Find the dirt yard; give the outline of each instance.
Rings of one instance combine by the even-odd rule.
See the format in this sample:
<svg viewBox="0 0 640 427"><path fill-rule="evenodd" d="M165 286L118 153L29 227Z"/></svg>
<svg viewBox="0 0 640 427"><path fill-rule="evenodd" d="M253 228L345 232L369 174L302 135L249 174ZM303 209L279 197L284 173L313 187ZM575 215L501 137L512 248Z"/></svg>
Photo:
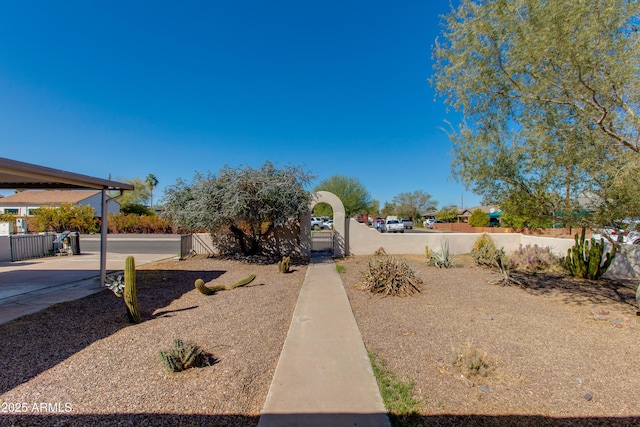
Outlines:
<svg viewBox="0 0 640 427"><path fill-rule="evenodd" d="M123 301L107 291L54 307L0 326L0 426L61 426L110 425L137 426L256 425L273 375L306 270L305 265L294 265L290 274L279 274L275 265L250 264L237 261L197 258L185 261L166 261L141 267L138 272L138 298L144 321L136 325L128 323ZM518 276L525 286L501 287L486 284L496 273L475 266L467 257L458 260L463 266L447 270L425 265L424 258L410 257L424 283L421 294L410 297L381 297L353 289L367 261L363 256L338 260L345 268L342 278L366 346L387 362L387 367L403 380L412 381L423 410L406 421L413 425L597 425L640 426L640 318L635 313L633 288L608 282L593 283L561 277ZM194 342L206 351L214 362L211 366L174 373L167 372L158 352L170 349L175 339ZM464 375L453 363L455 352L466 353L477 349L487 363L486 376ZM208 282L230 284L253 273L258 277L248 286L205 297L192 285L199 276Z"/></svg>

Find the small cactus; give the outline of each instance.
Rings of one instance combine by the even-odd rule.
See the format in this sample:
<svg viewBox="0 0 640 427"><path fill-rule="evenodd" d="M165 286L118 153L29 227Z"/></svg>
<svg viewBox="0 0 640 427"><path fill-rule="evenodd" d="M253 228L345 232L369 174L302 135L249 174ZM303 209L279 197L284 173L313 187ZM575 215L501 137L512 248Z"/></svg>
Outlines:
<svg viewBox="0 0 640 427"><path fill-rule="evenodd" d="M222 285L215 285L212 287L207 287L203 279L200 278L195 281L195 286L202 294L207 295L212 295L216 293L217 291L224 290L226 286Z"/></svg>
<svg viewBox="0 0 640 427"><path fill-rule="evenodd" d="M238 287L244 286L251 282L256 278L255 274L252 274L247 277L229 286L226 286L222 284L217 284L210 287L205 284L204 280L200 278L195 281L195 286L202 294L207 295L212 295L219 291L226 290L231 290Z"/></svg>
<svg viewBox="0 0 640 427"><path fill-rule="evenodd" d="M228 287L227 288L228 290L235 289L233 288L244 286L248 284L254 280L256 276L254 275L256 274L251 274L246 278L239 281Z"/></svg>
<svg viewBox="0 0 640 427"><path fill-rule="evenodd" d="M290 257L288 256L284 256L280 262L278 264L278 271L281 273L287 273L289 272L290 264Z"/></svg>
<svg viewBox="0 0 640 427"><path fill-rule="evenodd" d="M124 279L125 283L123 296L127 309L128 319L133 323L141 323L141 315L138 307L136 291L136 274L134 257L128 256L125 261Z"/></svg>
<svg viewBox="0 0 640 427"><path fill-rule="evenodd" d="M172 372L179 372L190 368L203 366L207 364L207 361L203 350L195 344L188 343L184 343L177 338L174 342L174 348L170 351L160 351L160 357L169 371Z"/></svg>

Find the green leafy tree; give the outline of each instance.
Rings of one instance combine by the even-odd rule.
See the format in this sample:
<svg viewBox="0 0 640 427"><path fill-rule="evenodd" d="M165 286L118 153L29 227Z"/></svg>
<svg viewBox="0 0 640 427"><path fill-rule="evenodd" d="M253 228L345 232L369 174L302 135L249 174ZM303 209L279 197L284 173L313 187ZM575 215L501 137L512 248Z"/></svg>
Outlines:
<svg viewBox="0 0 640 427"><path fill-rule="evenodd" d="M389 202L385 202L381 211L382 217L393 216L397 216L397 206L393 203Z"/></svg>
<svg viewBox="0 0 640 427"><path fill-rule="evenodd" d="M459 210L456 206L450 206L445 208L444 208L437 212L435 219L443 221L450 223L451 222L456 222L458 218Z"/></svg>
<svg viewBox="0 0 640 427"><path fill-rule="evenodd" d="M380 213L380 201L376 199L373 199L366 213L370 216L374 218L377 218Z"/></svg>
<svg viewBox="0 0 640 427"><path fill-rule="evenodd" d="M213 233L229 229L245 255L259 254L262 250L263 237L277 226L308 211L311 195L304 188L313 177L299 167L289 166L277 168L270 162L265 162L258 170L248 166L233 168L225 165L216 175L197 174L190 183L180 179L173 185L165 189L164 198L165 214L175 228L190 231L208 230Z"/></svg>
<svg viewBox="0 0 640 427"><path fill-rule="evenodd" d="M150 202L149 206L152 210L153 208L153 191L157 186L159 182L155 175L151 173L146 176L145 182L149 189L150 197Z"/></svg>
<svg viewBox="0 0 640 427"><path fill-rule="evenodd" d="M528 0L461 0L459 6L445 17L443 31L433 50L436 72L431 81L448 104L463 114L464 121L449 134L454 145L452 167L455 178L488 199L524 206L510 215L532 223L562 217L568 225L593 219L597 222L620 215L639 215L637 197L622 198L627 205L616 210L609 201L621 193L638 194L624 191L629 181L621 182L616 178L628 170L640 151L640 118L637 113L640 100L640 47L638 29L639 3L632 0L598 0L594 2L567 0L548 1ZM597 215L589 217L581 214L585 209L576 202L588 194Z"/></svg>
<svg viewBox="0 0 640 427"><path fill-rule="evenodd" d="M121 213L125 215L131 214L140 215L152 215L155 213L149 210L145 205L139 204L121 204L120 209Z"/></svg>
<svg viewBox="0 0 640 427"><path fill-rule="evenodd" d="M44 206L39 208L34 211L34 226L38 232L51 231L59 232L68 231L77 231L81 233L91 233L96 231L97 227L97 223L95 219L95 211L90 205L74 205L66 203L59 206Z"/></svg>
<svg viewBox="0 0 640 427"><path fill-rule="evenodd" d="M438 202L432 199L432 196L421 190L417 190L412 193L401 193L394 197L393 202L397 207L396 212L401 216L405 218L411 218L412 221L416 222L420 214L427 211L437 209Z"/></svg>
<svg viewBox="0 0 640 427"><path fill-rule="evenodd" d="M488 227L490 223L490 219L488 215L481 210L476 208L472 213L468 221L469 225L473 227Z"/></svg>
<svg viewBox="0 0 640 427"><path fill-rule="evenodd" d="M321 191L327 191L336 195L342 202L344 206L346 216L349 217L366 212L370 209L371 201L371 196L364 186L357 178L339 175L335 175L322 181L314 187L314 192Z"/></svg>
<svg viewBox="0 0 640 427"><path fill-rule="evenodd" d="M146 181L138 177L129 179L125 178L116 178L116 180L125 183L130 184L134 186L134 190L130 191L124 191L122 197L117 200L122 205L133 205L137 204L146 205L151 201L151 190ZM115 196L115 194L111 194L111 196Z"/></svg>

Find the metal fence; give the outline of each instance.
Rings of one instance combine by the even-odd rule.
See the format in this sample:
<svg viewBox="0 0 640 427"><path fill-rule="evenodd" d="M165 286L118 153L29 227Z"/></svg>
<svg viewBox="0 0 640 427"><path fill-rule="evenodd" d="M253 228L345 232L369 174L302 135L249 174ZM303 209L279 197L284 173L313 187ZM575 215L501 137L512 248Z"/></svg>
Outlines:
<svg viewBox="0 0 640 427"><path fill-rule="evenodd" d="M55 255L54 245L54 241L56 238L56 233L41 233L43 234L24 235L20 234L12 235L10 237L11 261L19 261L29 259L46 257Z"/></svg>
<svg viewBox="0 0 640 427"><path fill-rule="evenodd" d="M311 232L311 252L333 252L334 246L334 234L331 230L331 232Z"/></svg>
<svg viewBox="0 0 640 427"><path fill-rule="evenodd" d="M212 255L214 252L207 242L200 236L196 234L189 234L187 235L181 235L180 246L180 258L184 259L189 256L199 254L205 254Z"/></svg>

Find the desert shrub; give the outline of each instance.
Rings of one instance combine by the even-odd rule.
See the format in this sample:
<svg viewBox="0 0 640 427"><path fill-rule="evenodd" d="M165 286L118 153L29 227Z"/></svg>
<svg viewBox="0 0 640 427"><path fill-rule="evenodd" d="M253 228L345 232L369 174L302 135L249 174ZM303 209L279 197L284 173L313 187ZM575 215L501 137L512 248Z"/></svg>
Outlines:
<svg viewBox="0 0 640 427"><path fill-rule="evenodd" d="M492 267L496 266L497 259L504 256L504 251L497 248L494 241L487 233L483 233L474 243L474 245L471 254L477 264Z"/></svg>
<svg viewBox="0 0 640 427"><path fill-rule="evenodd" d="M414 268L411 263L388 256L380 256L369 260L367 267L363 273L363 280L355 286L357 289L385 295L398 296L407 296L419 293L422 283L420 279L416 276Z"/></svg>
<svg viewBox="0 0 640 427"><path fill-rule="evenodd" d="M95 217L95 211L91 206L85 205L83 206L66 203L59 206L42 206L34 211L33 224L37 232L49 231L62 232L66 230L75 231L82 233L94 233L97 229L97 223Z"/></svg>
<svg viewBox="0 0 640 427"><path fill-rule="evenodd" d="M108 231L111 233L137 233L141 234L160 233L171 233L172 229L168 222L164 219L156 215L148 215L126 214L118 213L120 214L109 214L108 221Z"/></svg>
<svg viewBox="0 0 640 427"><path fill-rule="evenodd" d="M428 263L440 268L451 268L456 266L453 260L453 255L450 253L448 241L443 241L441 244L441 252L432 252Z"/></svg>
<svg viewBox="0 0 640 427"><path fill-rule="evenodd" d="M453 366L463 375L468 378L486 377L495 370L495 361L487 352L474 347L469 342L465 347L453 350L450 356L450 360Z"/></svg>
<svg viewBox="0 0 640 427"><path fill-rule="evenodd" d="M509 255L509 267L516 270L537 271L545 271L558 269L562 268L562 261L560 257L551 252L550 247L540 247L536 245L528 245L524 246L520 245L519 248Z"/></svg>
<svg viewBox="0 0 640 427"><path fill-rule="evenodd" d="M469 225L473 227L488 227L490 223L490 219L488 215L481 210L476 208L472 213L468 221Z"/></svg>

